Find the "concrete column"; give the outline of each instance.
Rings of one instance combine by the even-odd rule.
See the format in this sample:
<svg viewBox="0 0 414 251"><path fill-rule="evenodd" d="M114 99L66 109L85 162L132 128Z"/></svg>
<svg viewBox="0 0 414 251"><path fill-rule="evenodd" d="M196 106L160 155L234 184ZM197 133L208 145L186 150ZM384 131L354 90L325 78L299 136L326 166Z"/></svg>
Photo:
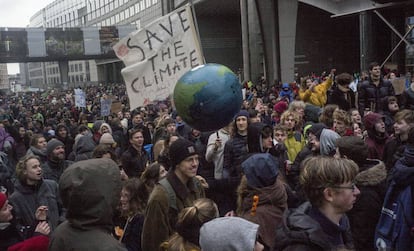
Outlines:
<svg viewBox="0 0 414 251"><path fill-rule="evenodd" d="M372 14L368 12L364 11L359 14L360 39L360 67L361 71L368 70L368 67L370 63L374 60L373 57L372 53L373 45L371 37L372 39Z"/></svg>
<svg viewBox="0 0 414 251"><path fill-rule="evenodd" d="M295 68L295 64L296 26L297 20L298 0L278 0L278 17L279 39L279 44L280 46L277 52L279 53L280 61L280 77L279 79L283 82L292 82L294 79Z"/></svg>
<svg viewBox="0 0 414 251"><path fill-rule="evenodd" d="M250 65L251 61L250 63L249 39L249 35L248 14L248 9L247 0L240 0L241 18L242 43L243 59L243 77L242 81L244 81L251 80Z"/></svg>
<svg viewBox="0 0 414 251"><path fill-rule="evenodd" d="M256 4L255 0L248 0L247 3L248 28L248 36L250 69L250 78L255 84L258 78L264 73L265 73L263 61L264 61L264 56L263 39L261 33L261 27Z"/></svg>

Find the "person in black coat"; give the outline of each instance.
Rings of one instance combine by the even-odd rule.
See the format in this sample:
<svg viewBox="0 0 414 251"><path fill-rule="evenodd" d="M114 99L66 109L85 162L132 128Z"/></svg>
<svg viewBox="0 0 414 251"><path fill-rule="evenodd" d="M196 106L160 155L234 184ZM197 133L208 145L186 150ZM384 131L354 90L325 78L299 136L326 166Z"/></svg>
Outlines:
<svg viewBox="0 0 414 251"><path fill-rule="evenodd" d="M149 157L147 153L143 148L144 142L144 137L142 129L132 129L129 133L129 141L130 145L126 151L121 155L121 159L122 167L127 175L130 177L139 177L144 170L148 161L149 161Z"/></svg>
<svg viewBox="0 0 414 251"><path fill-rule="evenodd" d="M347 111L352 108L355 108L355 95L353 91L349 88L349 86L352 80L352 76L350 74L346 73L340 73L336 78L336 85L332 87L332 88L328 96L327 104L336 104L341 109Z"/></svg>
<svg viewBox="0 0 414 251"><path fill-rule="evenodd" d="M362 117L369 111L378 113L382 113L384 111L383 102L384 98L395 95L395 92L391 82L387 80L382 79L381 74L381 66L376 62L374 62L369 65L369 71L370 75L368 80L364 81L358 85L358 108Z"/></svg>
<svg viewBox="0 0 414 251"><path fill-rule="evenodd" d="M387 173L385 165L382 161L373 159L367 159L368 153L368 148L363 139L356 136L349 136L338 139L336 143L337 147L337 157L344 157L355 161L359 167L359 172L355 179L355 185L360 189L361 193L353 207L347 214L350 222L353 239L356 250L374 251L374 245L375 227L379 219L386 191L386 181Z"/></svg>
<svg viewBox="0 0 414 251"><path fill-rule="evenodd" d="M49 238L47 236L50 232L50 227L46 221L41 221L39 220L47 218L44 209L41 214L40 211L36 212L36 216L39 221L33 228L35 228L33 236L25 241L19 230L13 215L12 212L13 207L9 204L7 198L6 194L0 192L0 251L12 250L21 250L17 247L24 248L28 248L24 250L31 250L35 251L40 250L47 250Z"/></svg>

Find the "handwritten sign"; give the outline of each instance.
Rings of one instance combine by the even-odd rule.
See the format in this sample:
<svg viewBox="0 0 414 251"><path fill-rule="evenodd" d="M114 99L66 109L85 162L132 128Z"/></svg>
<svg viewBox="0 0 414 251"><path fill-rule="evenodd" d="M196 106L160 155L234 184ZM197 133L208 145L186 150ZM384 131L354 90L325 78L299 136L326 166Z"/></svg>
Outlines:
<svg viewBox="0 0 414 251"><path fill-rule="evenodd" d="M109 116L111 111L112 99L108 98L101 98L100 102L101 104L101 116Z"/></svg>
<svg viewBox="0 0 414 251"><path fill-rule="evenodd" d="M392 81L392 86L393 84L394 91L396 95L399 95L403 93L405 89L405 79L403 78L397 78Z"/></svg>
<svg viewBox="0 0 414 251"><path fill-rule="evenodd" d="M165 99L173 92L175 84L181 76L189 70L199 65L204 64L203 58L194 26L191 10L189 6L185 6L156 20L142 29L133 32L126 37L120 40L113 48L118 58L122 60L126 66L121 72L126 83L126 87L130 103L130 109L132 110L140 106L146 105L152 101Z"/></svg>
<svg viewBox="0 0 414 251"><path fill-rule="evenodd" d="M78 89L74 89L75 96L74 94L75 102L75 106L78 107L86 107L86 98L85 94L82 89L76 88Z"/></svg>

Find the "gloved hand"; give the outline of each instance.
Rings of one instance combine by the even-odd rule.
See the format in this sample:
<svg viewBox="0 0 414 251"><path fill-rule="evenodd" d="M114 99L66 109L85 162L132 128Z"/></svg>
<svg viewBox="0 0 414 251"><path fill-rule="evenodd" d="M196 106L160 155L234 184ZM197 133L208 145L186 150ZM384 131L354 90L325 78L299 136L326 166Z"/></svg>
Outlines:
<svg viewBox="0 0 414 251"><path fill-rule="evenodd" d="M7 152L11 150L12 149L12 145L9 141L5 141L3 145L3 151Z"/></svg>

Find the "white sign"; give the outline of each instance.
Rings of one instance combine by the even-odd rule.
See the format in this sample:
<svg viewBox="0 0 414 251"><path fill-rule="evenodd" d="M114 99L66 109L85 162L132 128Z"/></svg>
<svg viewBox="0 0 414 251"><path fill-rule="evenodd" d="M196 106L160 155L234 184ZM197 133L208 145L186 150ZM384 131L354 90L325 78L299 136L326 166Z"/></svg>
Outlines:
<svg viewBox="0 0 414 251"><path fill-rule="evenodd" d="M86 99L85 94L82 89L76 88L78 89L74 89L75 96L74 94L75 102L75 106L78 107L86 107Z"/></svg>
<svg viewBox="0 0 414 251"><path fill-rule="evenodd" d="M199 65L204 64L203 58L193 21L191 10L189 6L185 6L170 13L156 20L142 29L133 32L126 37L120 40L113 48L118 58L122 60L126 66L121 72L126 83L126 87L129 98L131 110L155 100L161 100L167 98L173 91L176 83L181 76L189 70Z"/></svg>

